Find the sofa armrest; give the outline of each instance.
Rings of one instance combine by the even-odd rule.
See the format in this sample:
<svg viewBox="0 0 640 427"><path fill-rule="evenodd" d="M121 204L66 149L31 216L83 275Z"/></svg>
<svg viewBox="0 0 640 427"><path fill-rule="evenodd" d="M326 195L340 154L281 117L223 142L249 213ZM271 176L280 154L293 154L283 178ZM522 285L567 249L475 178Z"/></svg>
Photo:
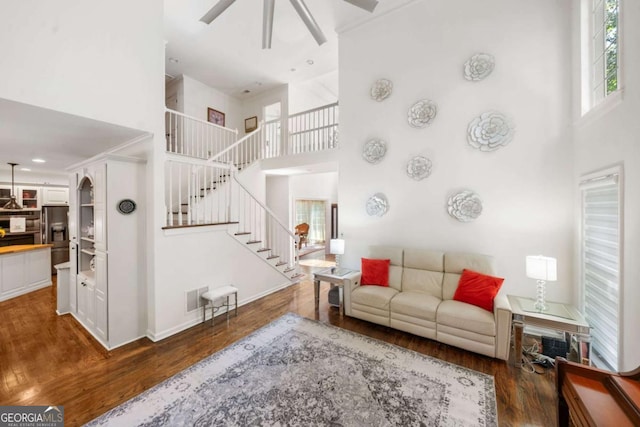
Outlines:
<svg viewBox="0 0 640 427"><path fill-rule="evenodd" d="M355 272L348 275L343 278L343 301L344 311L346 315L351 316L351 294L353 290L360 286L361 276L361 272Z"/></svg>
<svg viewBox="0 0 640 427"><path fill-rule="evenodd" d="M512 310L510 304L506 295L497 295L494 300L494 315L496 327L496 358L508 361L511 342L512 316Z"/></svg>

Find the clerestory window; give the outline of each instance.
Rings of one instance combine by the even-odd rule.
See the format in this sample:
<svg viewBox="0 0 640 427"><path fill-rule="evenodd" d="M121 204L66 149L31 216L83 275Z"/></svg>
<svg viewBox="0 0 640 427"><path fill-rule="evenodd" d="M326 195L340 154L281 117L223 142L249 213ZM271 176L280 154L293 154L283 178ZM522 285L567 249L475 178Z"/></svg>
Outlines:
<svg viewBox="0 0 640 427"><path fill-rule="evenodd" d="M583 53L582 57L583 81L583 114L599 104L610 95L617 92L620 88L620 42L619 38L620 10L620 0L582 0L582 27Z"/></svg>

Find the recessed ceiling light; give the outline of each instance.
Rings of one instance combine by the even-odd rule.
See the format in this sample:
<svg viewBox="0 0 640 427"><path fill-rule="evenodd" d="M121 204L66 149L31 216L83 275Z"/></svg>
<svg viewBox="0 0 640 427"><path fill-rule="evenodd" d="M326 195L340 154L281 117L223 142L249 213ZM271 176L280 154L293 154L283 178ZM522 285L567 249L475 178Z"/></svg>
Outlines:
<svg viewBox="0 0 640 427"><path fill-rule="evenodd" d="M38 158L35 158L31 160L35 163L45 163L46 161L46 160Z"/></svg>
<svg viewBox="0 0 640 427"><path fill-rule="evenodd" d="M306 64L313 65L314 63L314 61L312 59L308 59L306 62L308 63Z"/></svg>
<svg viewBox="0 0 640 427"><path fill-rule="evenodd" d="M174 64L179 62L179 60L175 58L171 58L173 57L169 58L169 62L174 63Z"/></svg>
<svg viewBox="0 0 640 427"><path fill-rule="evenodd" d="M20 168L21 171L31 171L31 169L29 168Z"/></svg>

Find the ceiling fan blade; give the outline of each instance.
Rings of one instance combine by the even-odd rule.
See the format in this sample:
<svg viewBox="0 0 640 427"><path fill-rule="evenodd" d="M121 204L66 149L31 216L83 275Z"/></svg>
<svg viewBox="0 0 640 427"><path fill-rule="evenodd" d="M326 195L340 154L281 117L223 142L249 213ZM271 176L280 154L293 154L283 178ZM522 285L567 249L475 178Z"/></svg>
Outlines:
<svg viewBox="0 0 640 427"><path fill-rule="evenodd" d="M303 0L290 0L293 6L316 41L320 46L327 41L327 40L323 33L308 9Z"/></svg>
<svg viewBox="0 0 640 427"><path fill-rule="evenodd" d="M273 22L274 12L275 0L264 0L263 20L262 49L270 49L271 47L272 36L273 28Z"/></svg>
<svg viewBox="0 0 640 427"><path fill-rule="evenodd" d="M379 2L376 0L343 0L346 2L351 4L368 11L373 12Z"/></svg>
<svg viewBox="0 0 640 427"><path fill-rule="evenodd" d="M217 4L210 9L200 20L201 21L209 24L226 10L229 6L235 2L235 0L220 0Z"/></svg>

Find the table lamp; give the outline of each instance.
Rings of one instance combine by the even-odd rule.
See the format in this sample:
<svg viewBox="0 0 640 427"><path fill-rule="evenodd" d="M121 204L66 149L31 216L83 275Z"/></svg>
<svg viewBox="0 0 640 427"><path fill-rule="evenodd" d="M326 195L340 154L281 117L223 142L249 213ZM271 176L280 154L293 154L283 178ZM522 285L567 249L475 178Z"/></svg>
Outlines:
<svg viewBox="0 0 640 427"><path fill-rule="evenodd" d="M546 281L557 281L557 262L555 258L540 255L538 256L526 256L526 274L528 278L537 279L537 298L534 307L540 311L544 311L548 308L545 303L545 289Z"/></svg>
<svg viewBox="0 0 640 427"><path fill-rule="evenodd" d="M336 267L339 267L340 261L340 256L344 254L345 252L345 241L342 239L331 239L330 242L330 253L335 255Z"/></svg>

